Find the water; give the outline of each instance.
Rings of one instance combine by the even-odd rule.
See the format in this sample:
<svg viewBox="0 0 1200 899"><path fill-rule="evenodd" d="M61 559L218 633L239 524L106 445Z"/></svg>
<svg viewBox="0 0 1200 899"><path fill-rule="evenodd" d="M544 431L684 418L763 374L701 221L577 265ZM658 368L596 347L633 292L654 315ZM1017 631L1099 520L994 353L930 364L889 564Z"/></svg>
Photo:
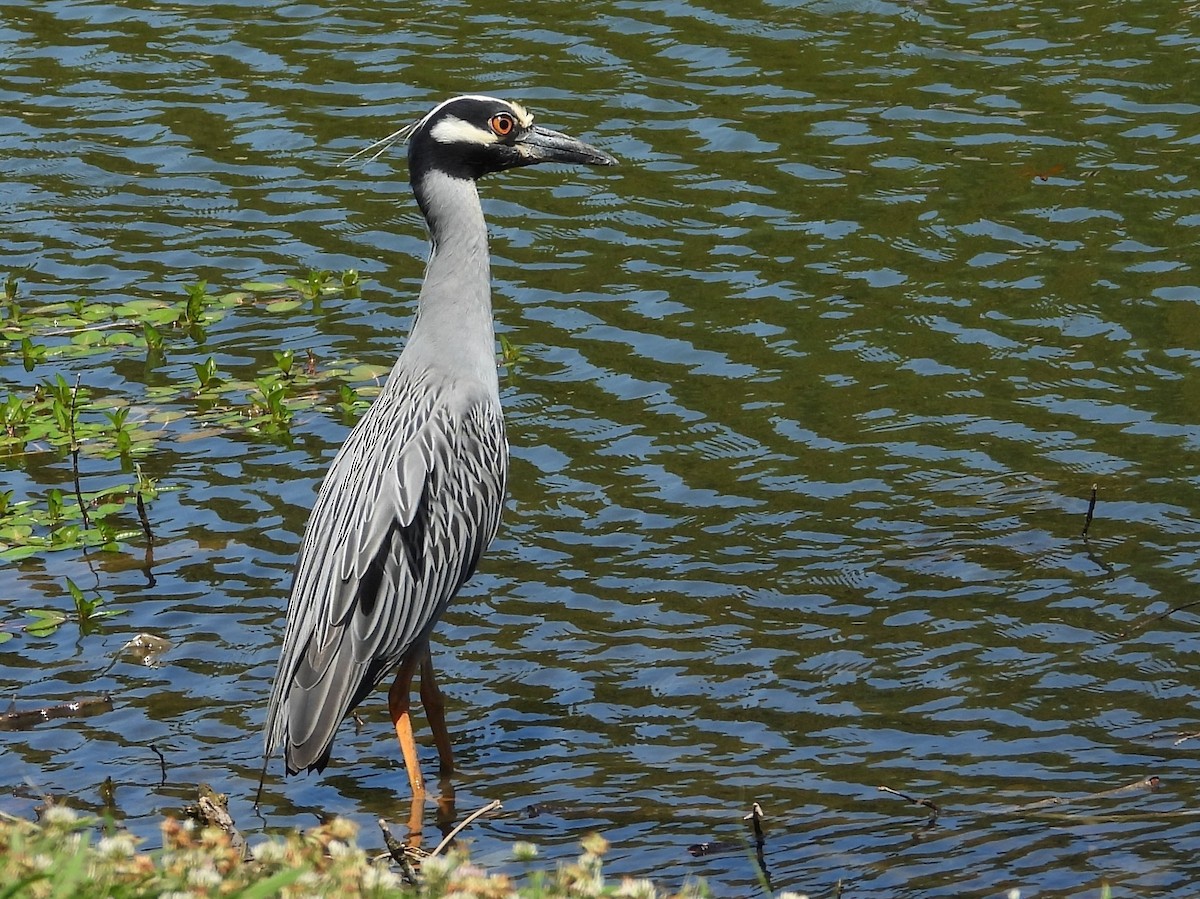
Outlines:
<svg viewBox="0 0 1200 899"><path fill-rule="evenodd" d="M1193 4L815 2L732 7L694 2L552 5L106 2L14 0L0 19L0 272L19 272L28 302L173 298L200 278L223 287L320 268L361 270L364 294L280 313L247 304L210 325L202 346L176 339L157 368L137 352L51 357L27 374L14 350L0 359L9 392L61 373L141 408L151 386L181 382L210 355L229 374L249 379L283 349L387 367L403 341L422 269L425 241L398 152L362 168L337 169L337 161L454 93L483 90L523 100L542 120L617 154L619 170L514 172L485 181L498 327L529 359L502 381L514 462L502 535L437 632L435 647L461 770L452 781L460 814L499 798L506 812L470 827L475 857L500 866L513 839L533 840L552 864L595 828L613 841L609 872L654 875L667 889L704 876L719 896L760 894L742 816L756 800L767 810L765 857L774 889L859 896L1064 895L1192 895L1200 882L1195 749L1198 712L1200 537L1200 286L1192 260L1200 220L1195 93L1200 17ZM407 786L380 697L363 706L363 732L346 725L325 776L283 781L274 765L259 818L250 809L290 567L316 486L351 422L335 412L304 412L277 436L209 427L184 396L164 401L180 414L141 465L170 487L150 508L158 541L149 582L137 539L118 555L58 553L6 567L0 576L5 629L19 631L25 608L61 604L67 575L129 612L86 636L69 626L43 641L20 635L0 648L3 689L25 709L107 689L113 711L0 735L4 810L27 815L42 791L98 808L103 778L115 781L117 813L149 840L204 780L230 794L233 816L250 835L310 824L321 811L351 815L371 834L374 818L407 819ZM69 459L34 453L5 461L5 488L34 499L70 484ZM174 642L158 669L117 657L121 645L142 630ZM88 484L121 478L117 462L84 461ZM880 784L939 805L939 817L880 791ZM1079 536L1093 483L1099 499L1088 541ZM688 846L720 839L734 848L694 858ZM1159 788L1109 793L1154 774ZM418 716L428 772L435 757Z"/></svg>

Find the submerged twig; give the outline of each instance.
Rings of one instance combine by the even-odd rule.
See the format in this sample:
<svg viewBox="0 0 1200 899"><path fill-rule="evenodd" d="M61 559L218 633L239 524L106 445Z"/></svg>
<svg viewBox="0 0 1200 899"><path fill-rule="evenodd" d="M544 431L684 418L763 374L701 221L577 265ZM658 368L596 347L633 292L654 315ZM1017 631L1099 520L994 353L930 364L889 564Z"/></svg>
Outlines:
<svg viewBox="0 0 1200 899"><path fill-rule="evenodd" d="M164 754L159 749L154 743L149 743L149 747L157 756L160 762L161 779L159 786L161 787L166 784L167 776L167 768Z"/></svg>
<svg viewBox="0 0 1200 899"><path fill-rule="evenodd" d="M930 821L935 820L940 813L940 809L938 805L932 801L927 799L918 799L886 786L880 785L878 790L901 798L914 805L927 808L932 812Z"/></svg>
<svg viewBox="0 0 1200 899"><path fill-rule="evenodd" d="M132 319L123 319L114 321L95 323L74 327L53 328L41 333L46 337L54 337L71 336L83 333L112 330L127 330L132 331L140 328L140 323Z"/></svg>
<svg viewBox="0 0 1200 899"><path fill-rule="evenodd" d="M12 707L6 712L0 715L0 731L9 731L24 730L49 720L65 718L80 718L112 710L113 706L111 697L107 693L100 696L86 697L67 702L20 712Z"/></svg>
<svg viewBox="0 0 1200 899"><path fill-rule="evenodd" d="M435 857L464 829L478 818L487 813L502 808L500 800L494 800L469 815L443 838L436 848L430 853L430 857Z"/></svg>
<svg viewBox="0 0 1200 899"><path fill-rule="evenodd" d="M758 802L754 802L750 811L742 820L751 820L755 838L755 849L756 861L764 880L768 893L774 892L770 874L765 861L765 836L760 822L764 816L763 810Z"/></svg>
<svg viewBox="0 0 1200 899"><path fill-rule="evenodd" d="M79 464L79 457L80 447L76 437L77 396L80 388L81 376L77 375L75 384L72 390L69 414L69 434L72 458L72 470L75 493L82 519L84 530L88 529L90 525L90 520L82 497Z"/></svg>
<svg viewBox="0 0 1200 899"><path fill-rule="evenodd" d="M1097 502L1097 484L1092 484L1090 499L1086 514L1085 521L1081 535L1085 539L1087 538L1089 529L1092 522L1095 509Z"/></svg>
<svg viewBox="0 0 1200 899"><path fill-rule="evenodd" d="M765 815L759 803L754 802L751 811L743 817L743 820L751 820L756 840L761 842L764 838L761 822Z"/></svg>
<svg viewBox="0 0 1200 899"><path fill-rule="evenodd" d="M1153 791L1159 787L1161 781L1159 775L1151 775L1136 781L1116 788L1088 795L1088 799L1106 798L1146 789Z"/></svg>
<svg viewBox="0 0 1200 899"><path fill-rule="evenodd" d="M143 496L141 489L139 488L136 494L136 507L138 515L143 531L150 546L154 545L154 539Z"/></svg>
<svg viewBox="0 0 1200 899"><path fill-rule="evenodd" d="M694 857L701 857L745 849L745 841L713 840L690 845L687 851ZM760 822L765 816L760 804L756 802L752 806L751 811L742 817L744 821L751 821L755 839L755 847L764 877L768 877L763 857L763 848L765 840L765 836Z"/></svg>
<svg viewBox="0 0 1200 899"><path fill-rule="evenodd" d="M1072 799L1065 799L1061 797L1050 797L1030 803L1003 809L1003 813L1015 813L1029 811L1037 811L1070 803L1075 804L1092 800L1105 799L1143 790L1156 790L1160 784L1160 778L1156 775L1151 775L1128 784L1106 790L1096 792Z"/></svg>
<svg viewBox="0 0 1200 899"><path fill-rule="evenodd" d="M1162 619L1170 616L1177 612L1185 610L1189 608L1200 604L1200 600L1194 600L1173 607L1161 613L1138 620L1129 628L1116 634L1115 639L1122 639L1147 626Z"/></svg>

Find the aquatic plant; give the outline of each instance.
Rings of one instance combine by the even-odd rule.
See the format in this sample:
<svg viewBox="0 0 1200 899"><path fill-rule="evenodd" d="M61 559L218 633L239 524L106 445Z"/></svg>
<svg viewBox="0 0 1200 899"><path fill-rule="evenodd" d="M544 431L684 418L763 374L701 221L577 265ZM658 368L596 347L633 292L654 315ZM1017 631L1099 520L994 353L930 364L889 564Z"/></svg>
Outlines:
<svg viewBox="0 0 1200 899"><path fill-rule="evenodd" d="M14 561L45 551L87 548L111 549L149 529L145 506L157 495L136 468L160 441L172 438L171 425L185 418L218 430L255 432L285 440L289 422L298 411L319 407L357 418L385 369L348 360L322 366L310 351L305 365L297 365L294 349L273 351L274 364L244 380L221 371L214 356L190 364L194 379L182 377L149 387L135 398L100 392L78 377L73 383L58 369L29 387L10 386L0 397L0 458L18 462L34 454L49 453L70 456L76 503L65 502L62 488L52 487L39 496L5 492L0 507L0 559ZM182 301L167 297L138 298L122 302L77 299L38 305L22 302L19 279L11 273L4 280L0 357L19 358L27 373L104 353L114 358L144 352L149 363L204 340L202 327L211 327L235 306L252 304L269 312L284 313L318 297L357 295L361 283L356 271L335 274L320 270L279 282L253 282L225 292L212 292L205 280L184 287ZM94 493L82 489L79 456L118 461L122 470L136 477ZM133 516L130 503L136 504L140 528L122 525Z"/></svg>
<svg viewBox="0 0 1200 899"><path fill-rule="evenodd" d="M106 608L104 599L98 594L93 598L88 598L84 593L70 578L66 578L66 586L74 605L74 620L78 623L81 633L87 633L97 621L126 613L127 609L118 609ZM57 609L38 608L26 610L25 614L34 620L23 628L33 637L46 637L52 635L58 628L71 619L70 613Z"/></svg>
<svg viewBox="0 0 1200 899"><path fill-rule="evenodd" d="M321 408L352 422L365 409L385 369L342 358L330 364L286 346L272 352L273 362L251 373L223 371L216 357L206 354L185 364L163 365L167 358L204 349L205 334L234 307L252 305L272 316L336 295L357 295L361 285L357 272L319 272L278 282L256 282L221 292L203 280L183 287L181 296L155 296L121 300L77 297L49 303L29 302L15 273L4 278L0 306L0 361L13 367L0 388L0 461L13 470L39 468L38 482L13 480L0 489L0 561L9 564L54 553L118 552L134 542L145 545L145 568L152 564L151 506L163 491L187 489L186 482L162 484L142 473L142 466L159 445L185 432L243 432L286 443L290 424L298 412ZM101 596L88 594L67 578L60 606L12 607L12 617L0 623L0 644L19 636L48 638L73 621L85 634L124 609L108 608ZM155 378L133 396L102 387L97 373L143 355ZM62 481L46 483L46 473L58 470Z"/></svg>

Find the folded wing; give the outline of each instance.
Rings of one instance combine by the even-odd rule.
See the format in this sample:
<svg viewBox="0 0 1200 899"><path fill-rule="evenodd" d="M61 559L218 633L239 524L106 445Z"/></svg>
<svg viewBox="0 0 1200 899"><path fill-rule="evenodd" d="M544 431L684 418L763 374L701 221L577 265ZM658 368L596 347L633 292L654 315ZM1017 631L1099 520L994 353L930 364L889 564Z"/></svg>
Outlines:
<svg viewBox="0 0 1200 899"><path fill-rule="evenodd" d="M472 573L497 528L505 490L507 448L500 409L482 391L458 390L444 383L434 392L425 380L396 373L345 442L323 482L303 541L290 598L283 650L268 710L265 747L268 757L282 745L288 773L325 768L339 722L410 652L421 649L448 602Z"/></svg>

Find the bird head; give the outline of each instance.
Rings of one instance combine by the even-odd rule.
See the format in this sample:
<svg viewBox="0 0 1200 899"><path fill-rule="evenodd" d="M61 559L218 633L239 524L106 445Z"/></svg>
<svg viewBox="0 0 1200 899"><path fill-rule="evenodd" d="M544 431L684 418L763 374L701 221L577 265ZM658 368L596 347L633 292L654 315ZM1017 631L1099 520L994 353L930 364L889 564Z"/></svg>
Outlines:
<svg viewBox="0 0 1200 899"><path fill-rule="evenodd" d="M454 98L437 106L415 126L409 138L410 173L415 179L425 168L437 168L453 176L475 178L507 169L549 162L590 165L613 165L617 162L611 155L569 136L535 125L531 114L521 104L485 96L468 95Z"/></svg>
<svg viewBox="0 0 1200 899"><path fill-rule="evenodd" d="M513 168L552 162L598 166L616 165L617 161L613 156L572 137L534 124L532 115L521 104L482 95L464 95L442 102L414 124L392 134L361 152L381 147L376 156L397 140L408 137L410 179L417 182L424 174L435 170L454 177L476 179L484 175Z"/></svg>

